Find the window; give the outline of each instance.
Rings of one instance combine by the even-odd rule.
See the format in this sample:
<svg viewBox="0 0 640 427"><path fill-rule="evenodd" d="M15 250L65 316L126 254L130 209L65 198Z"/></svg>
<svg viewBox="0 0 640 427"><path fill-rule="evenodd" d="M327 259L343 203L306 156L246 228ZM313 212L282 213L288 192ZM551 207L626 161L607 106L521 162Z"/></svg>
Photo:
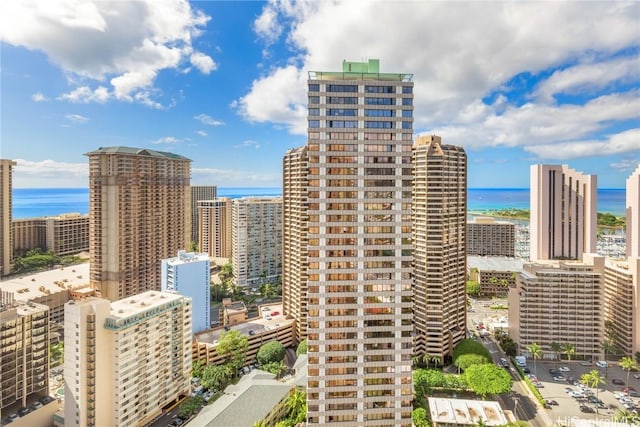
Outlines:
<svg viewBox="0 0 640 427"><path fill-rule="evenodd" d="M330 116L356 116L357 114L357 109L338 109L332 108L328 110L327 115Z"/></svg>
<svg viewBox="0 0 640 427"><path fill-rule="evenodd" d="M405 94L412 94L413 92L413 87L411 86L403 86L402 89L402 93Z"/></svg>
<svg viewBox="0 0 640 427"><path fill-rule="evenodd" d="M413 105L413 99L411 98L402 98L402 105L407 106Z"/></svg>
<svg viewBox="0 0 640 427"><path fill-rule="evenodd" d="M392 129L393 127L393 122L389 121L365 121L365 128L376 129Z"/></svg>
<svg viewBox="0 0 640 427"><path fill-rule="evenodd" d="M365 109L365 116L368 117L395 117L395 112L394 110L370 109Z"/></svg>
<svg viewBox="0 0 640 427"><path fill-rule="evenodd" d="M329 84L327 88L327 92L357 92L357 85L343 85Z"/></svg>
<svg viewBox="0 0 640 427"><path fill-rule="evenodd" d="M319 128L319 120L309 120L309 128Z"/></svg>
<svg viewBox="0 0 640 427"><path fill-rule="evenodd" d="M332 121L328 121L328 127L331 128L356 128L357 126L357 121L352 121L330 120Z"/></svg>
<svg viewBox="0 0 640 427"><path fill-rule="evenodd" d="M327 98L327 104L357 104L358 102L358 98L356 97L333 97L333 96Z"/></svg>
<svg viewBox="0 0 640 427"><path fill-rule="evenodd" d="M407 118L413 117L412 116L412 110L402 110L402 117Z"/></svg>
<svg viewBox="0 0 640 427"><path fill-rule="evenodd" d="M309 84L308 89L309 87L309 92L318 92L319 90L319 84Z"/></svg>
<svg viewBox="0 0 640 427"><path fill-rule="evenodd" d="M395 105L395 98L378 98L368 97L366 98L365 99L365 104L368 105Z"/></svg>
<svg viewBox="0 0 640 427"><path fill-rule="evenodd" d="M319 104L320 97L318 96L309 96L309 101L308 99L309 104Z"/></svg>
<svg viewBox="0 0 640 427"><path fill-rule="evenodd" d="M319 109L317 108L309 108L308 111L309 116L319 116Z"/></svg>
<svg viewBox="0 0 640 427"><path fill-rule="evenodd" d="M403 123L402 121L402 129L412 129L412 123L408 121L404 121Z"/></svg>
<svg viewBox="0 0 640 427"><path fill-rule="evenodd" d="M395 93L394 87L392 86L365 86L365 92L368 93Z"/></svg>

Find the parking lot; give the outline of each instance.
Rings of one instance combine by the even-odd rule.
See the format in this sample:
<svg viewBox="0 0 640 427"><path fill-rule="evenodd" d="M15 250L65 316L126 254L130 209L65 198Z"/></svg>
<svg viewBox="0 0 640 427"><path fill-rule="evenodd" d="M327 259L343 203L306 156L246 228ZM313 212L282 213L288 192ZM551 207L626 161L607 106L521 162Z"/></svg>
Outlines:
<svg viewBox="0 0 640 427"><path fill-rule="evenodd" d="M640 391L640 380L630 375L628 384L624 384L626 382L627 372L617 366L613 366L610 362L608 368L599 368L594 365L590 366L583 366L580 361L562 362L536 361L535 368L532 360L528 360L528 367L542 385L539 390L546 401L554 400L559 404L555 406L549 406L547 410L553 419L575 416L577 417L610 419L619 409L624 409L621 403L613 393L623 394L622 389L628 385ZM598 370L603 378L606 374L605 384L602 384L598 390L587 388L582 392L578 386L571 384L570 379L579 381L582 375L594 369ZM569 372L549 373L551 369L559 370L562 368L568 368ZM634 405L640 407L640 398L629 398ZM585 412L580 410L580 406L591 408ZM599 405L593 402L597 398L604 403ZM623 385L615 385L611 382L615 379ZM589 400L591 392L593 395L591 403ZM570 397L570 392L578 397ZM560 381L559 376L565 379Z"/></svg>

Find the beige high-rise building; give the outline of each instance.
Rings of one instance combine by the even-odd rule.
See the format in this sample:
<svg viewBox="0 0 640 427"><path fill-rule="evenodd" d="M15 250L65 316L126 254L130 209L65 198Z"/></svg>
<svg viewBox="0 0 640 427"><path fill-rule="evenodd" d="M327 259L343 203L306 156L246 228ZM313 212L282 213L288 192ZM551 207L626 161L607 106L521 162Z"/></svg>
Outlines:
<svg viewBox="0 0 640 427"><path fill-rule="evenodd" d="M27 303L12 303L10 295L2 295L2 305L0 305L0 412L6 413L6 409L19 402L18 406L26 407L31 403L30 398L34 396L44 397L49 394L49 310L47 306L31 302Z"/></svg>
<svg viewBox="0 0 640 427"><path fill-rule="evenodd" d="M4 159L0 159L0 277L11 273L11 268L13 249L12 222L12 173L13 168L17 163L11 160Z"/></svg>
<svg viewBox="0 0 640 427"><path fill-rule="evenodd" d="M190 160L180 155L146 149L123 147L102 147L86 154L89 158L90 218L90 240L91 284L104 297L113 301L152 289L159 289L161 281L160 265L162 259L172 257L181 249L188 248L190 241Z"/></svg>
<svg viewBox="0 0 640 427"><path fill-rule="evenodd" d="M580 259L583 253L596 253L597 219L597 177L593 175L586 175L571 169L566 165L532 165L530 180L530 261L561 259Z"/></svg>
<svg viewBox="0 0 640 427"><path fill-rule="evenodd" d="M282 209L283 203L281 197L244 197L232 201L232 259L234 279L238 286L247 287L255 287L263 283L273 283L279 280L282 270Z"/></svg>
<svg viewBox="0 0 640 427"><path fill-rule="evenodd" d="M413 317L415 332L414 353L421 356L426 354L440 358L441 362L452 355L454 347L466 337L466 315L467 311L466 294L466 229L467 161L465 152L461 147L443 144L440 136L418 136L413 146L413 196L412 201L413 223Z"/></svg>
<svg viewBox="0 0 640 427"><path fill-rule="evenodd" d="M551 347L551 343L569 344L575 347L575 357L596 359L602 357L601 343L603 339L604 321L604 257L591 254L583 254L583 261L545 261L538 263L524 264L522 272L518 275L515 288L509 290L509 334L519 345L525 355L527 352L526 348L535 342L543 349L542 359L553 359L557 356Z"/></svg>
<svg viewBox="0 0 640 427"><path fill-rule="evenodd" d="M343 62L342 70L335 72L310 72L308 83L308 288L308 425L337 426L410 426L413 394L411 367L412 348L411 255L411 150L413 135L413 75L400 73L380 73L378 59L365 62Z"/></svg>
<svg viewBox="0 0 640 427"><path fill-rule="evenodd" d="M630 257L626 260L620 260L606 259L604 273L604 320L609 321L615 333L615 344L622 355L633 355L640 351L640 257Z"/></svg>
<svg viewBox="0 0 640 427"><path fill-rule="evenodd" d="M191 186L191 241L197 244L200 242L199 237L200 228L199 227L199 219L198 202L206 200L212 200L217 198L217 186Z"/></svg>
<svg viewBox="0 0 640 427"><path fill-rule="evenodd" d="M282 259L282 280L283 314L295 318L294 339L298 343L307 337L307 306L308 230L308 154L306 146L287 151L283 160L283 236Z"/></svg>
<svg viewBox="0 0 640 427"><path fill-rule="evenodd" d="M232 199L224 197L210 200L199 201L197 205L198 213L199 217L198 224L200 228L199 234L200 238L199 243L199 252L208 253L210 257L231 258L232 254Z"/></svg>
<svg viewBox="0 0 640 427"><path fill-rule="evenodd" d="M100 298L91 297L80 301L70 301L65 306L65 330L64 363L65 391L64 422L70 426L145 426L162 413L162 408L189 394L191 365L191 299L175 293L148 291L141 294L113 302Z"/></svg>
<svg viewBox="0 0 640 427"><path fill-rule="evenodd" d="M467 222L467 255L491 256L515 257L515 224L507 221L499 221L493 218L487 217L477 217Z"/></svg>
<svg viewBox="0 0 640 427"><path fill-rule="evenodd" d="M640 164L626 182L626 253L628 257L640 257Z"/></svg>
<svg viewBox="0 0 640 427"><path fill-rule="evenodd" d="M75 254L89 250L89 214L83 215L77 213L69 213L56 216L24 219L18 219L13 221L14 254L23 254L30 250L39 248L45 251L50 251L57 255Z"/></svg>

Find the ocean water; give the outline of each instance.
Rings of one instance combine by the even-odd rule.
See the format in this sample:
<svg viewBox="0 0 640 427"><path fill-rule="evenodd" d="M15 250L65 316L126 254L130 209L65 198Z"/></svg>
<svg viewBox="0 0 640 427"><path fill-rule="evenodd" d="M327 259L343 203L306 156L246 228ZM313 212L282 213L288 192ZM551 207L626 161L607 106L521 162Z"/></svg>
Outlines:
<svg viewBox="0 0 640 427"><path fill-rule="evenodd" d="M56 188L38 189L32 188L26 189L14 188L13 193L13 219L51 216L74 212L84 214L88 213L89 205L89 190L85 188ZM493 188L487 189L476 188L468 190L468 210L473 212L507 208L529 209L529 189ZM598 189L598 211L621 215L625 215L625 189ZM238 198L248 196L278 196L282 194L282 188L276 187L258 188L254 187L226 188L218 188L218 196L223 197Z"/></svg>

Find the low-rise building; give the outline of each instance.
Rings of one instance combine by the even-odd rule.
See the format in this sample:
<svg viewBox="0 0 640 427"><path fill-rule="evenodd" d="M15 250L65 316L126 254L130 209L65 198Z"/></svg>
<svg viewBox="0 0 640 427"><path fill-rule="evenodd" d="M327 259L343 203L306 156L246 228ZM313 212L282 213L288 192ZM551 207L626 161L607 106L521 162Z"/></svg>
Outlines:
<svg viewBox="0 0 640 427"><path fill-rule="evenodd" d="M454 427L477 426L480 421L485 426L501 426L516 420L509 411L503 411L499 403L495 401L477 400L455 399L428 397L428 404L432 422L434 427Z"/></svg>
<svg viewBox="0 0 640 427"><path fill-rule="evenodd" d="M478 282L480 286L480 295L484 297L504 297L508 295L509 288L515 287L516 281L516 277L522 270L524 261L519 259L508 257L493 257L467 256L467 271L469 280Z"/></svg>
<svg viewBox="0 0 640 427"><path fill-rule="evenodd" d="M477 217L467 222L467 255L515 257L515 237L516 235L515 224L507 221L502 221L489 217Z"/></svg>
<svg viewBox="0 0 640 427"><path fill-rule="evenodd" d="M52 252L56 255L62 255L75 254L89 250L89 214L82 215L78 213L67 213L56 216L13 220L14 255L23 254L30 250L39 248L45 251Z"/></svg>

